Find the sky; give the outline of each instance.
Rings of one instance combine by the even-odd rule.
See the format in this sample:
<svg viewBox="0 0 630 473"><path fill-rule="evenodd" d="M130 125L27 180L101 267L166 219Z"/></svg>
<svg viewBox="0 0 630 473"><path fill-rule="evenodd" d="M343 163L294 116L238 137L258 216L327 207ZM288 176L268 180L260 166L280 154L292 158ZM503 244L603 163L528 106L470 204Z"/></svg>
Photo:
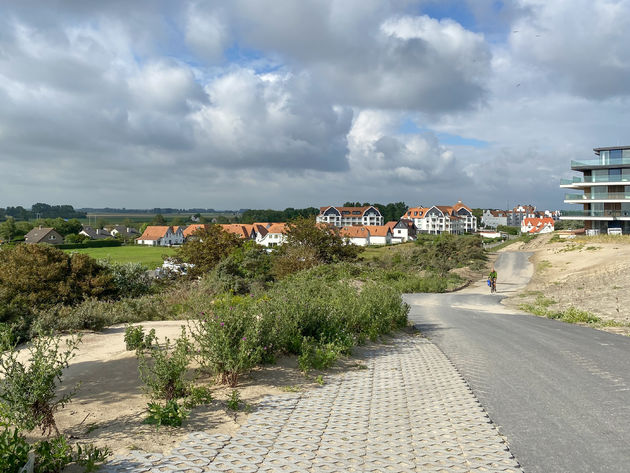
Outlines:
<svg viewBox="0 0 630 473"><path fill-rule="evenodd" d="M412 206L447 205L461 200L472 207L505 208L521 203L548 209L564 208L560 178L571 176L570 159L591 159L594 147L630 145L630 0L133 0L19 0L0 0L0 207L47 202L78 207L273 208L337 205L350 201L385 203L403 201Z"/></svg>

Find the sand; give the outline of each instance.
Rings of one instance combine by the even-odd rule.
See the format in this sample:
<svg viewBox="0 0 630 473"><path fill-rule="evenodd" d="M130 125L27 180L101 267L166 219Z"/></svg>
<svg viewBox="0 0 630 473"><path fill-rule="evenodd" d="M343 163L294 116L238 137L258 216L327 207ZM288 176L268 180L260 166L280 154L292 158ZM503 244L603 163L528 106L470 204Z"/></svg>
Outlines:
<svg viewBox="0 0 630 473"><path fill-rule="evenodd" d="M518 294L503 301L507 306L516 307L521 304L533 301L541 295L556 302L551 308L563 310L571 306L581 309L600 317L604 321L614 321L621 324L630 324L630 270L628 266L630 259L630 239L623 237L583 237L551 243L551 235L542 235L526 245L521 243L508 246L504 251L512 251L518 249L535 253L531 259L535 266L535 272L529 284ZM630 334L630 327L600 327L610 332Z"/></svg>
<svg viewBox="0 0 630 473"><path fill-rule="evenodd" d="M161 453L167 453L184 439L190 432L199 431L214 433L234 434L245 421L260 400L267 395L281 395L289 390L300 390L317 389L316 377L322 375L325 383L326 376L342 370L361 369L360 358L380 344L372 344L356 349L353 357L344 358L332 369L325 372L311 372L307 377L298 370L296 357L283 357L278 359L276 364L258 368L240 378L237 388L245 406L238 412L228 410L226 402L234 388L215 384L213 378L206 375L196 379L196 384L210 386L215 400L210 405L194 408L182 426L178 428L165 426L158 428L143 423L149 398L143 391L143 385L139 378L135 352L125 350L123 325L109 328L100 333L84 333L77 355L64 373L60 394L80 383L78 390L72 401L55 415L59 430L75 442L92 442L99 446L107 446L116 454L124 454L132 450ZM140 323L147 330L154 328L158 337L177 338L185 321L162 321ZM32 440L41 439L35 432L28 437Z"/></svg>

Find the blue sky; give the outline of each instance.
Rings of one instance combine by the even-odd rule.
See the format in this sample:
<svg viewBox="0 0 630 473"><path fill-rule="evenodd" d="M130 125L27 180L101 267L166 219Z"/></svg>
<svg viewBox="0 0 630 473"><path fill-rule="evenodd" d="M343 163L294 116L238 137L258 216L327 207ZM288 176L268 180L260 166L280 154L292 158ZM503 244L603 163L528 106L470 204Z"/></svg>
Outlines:
<svg viewBox="0 0 630 473"><path fill-rule="evenodd" d="M0 2L0 173L5 179L0 191L0 207L44 202L94 207L151 207L276 208L326 205L354 201L448 204L461 199L473 207L503 207L507 201L552 209L563 207L559 179L569 175L570 159L591 157L593 147L629 143L630 49L630 1L626 0L452 0L327 0L139 1L79 2L68 0Z"/></svg>

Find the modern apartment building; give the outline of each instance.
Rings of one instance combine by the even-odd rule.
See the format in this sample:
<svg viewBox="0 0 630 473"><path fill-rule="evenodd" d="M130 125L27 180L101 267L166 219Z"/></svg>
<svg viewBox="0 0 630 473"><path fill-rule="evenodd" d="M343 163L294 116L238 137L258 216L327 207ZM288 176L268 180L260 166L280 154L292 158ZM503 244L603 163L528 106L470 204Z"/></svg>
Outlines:
<svg viewBox="0 0 630 473"><path fill-rule="evenodd" d="M459 201L453 206L444 206L420 207L410 208L401 218L412 220L417 228L418 233L433 234L449 233L454 234L472 233L476 231L477 227L477 221L469 207Z"/></svg>
<svg viewBox="0 0 630 473"><path fill-rule="evenodd" d="M618 146L614 147L594 148L596 159L571 161L571 169L582 173L582 176L561 180L561 187L581 192L565 194L564 203L584 205L582 210L562 212L561 220L584 220L585 228L589 234L620 232L630 235L630 146Z"/></svg>
<svg viewBox="0 0 630 473"><path fill-rule="evenodd" d="M375 206L353 207L337 207L329 206L320 208L320 213L316 218L317 223L321 223L330 224L339 227L361 225L380 226L384 225L384 219L379 210Z"/></svg>

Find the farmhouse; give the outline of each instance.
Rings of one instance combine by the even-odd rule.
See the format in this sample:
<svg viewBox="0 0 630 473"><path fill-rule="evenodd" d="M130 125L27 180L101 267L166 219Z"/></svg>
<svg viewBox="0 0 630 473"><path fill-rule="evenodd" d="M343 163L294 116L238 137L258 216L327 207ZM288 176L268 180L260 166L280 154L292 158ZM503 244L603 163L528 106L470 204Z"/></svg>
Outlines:
<svg viewBox="0 0 630 473"><path fill-rule="evenodd" d="M177 227L177 231L170 226L147 226L143 234L135 240L139 244L153 246L164 246L181 245L184 241L184 235L181 227Z"/></svg>
<svg viewBox="0 0 630 473"><path fill-rule="evenodd" d="M25 242L30 244L41 243L46 243L54 245L62 244L64 240L62 236L52 228L44 228L40 226L40 227L30 230L25 236Z"/></svg>

